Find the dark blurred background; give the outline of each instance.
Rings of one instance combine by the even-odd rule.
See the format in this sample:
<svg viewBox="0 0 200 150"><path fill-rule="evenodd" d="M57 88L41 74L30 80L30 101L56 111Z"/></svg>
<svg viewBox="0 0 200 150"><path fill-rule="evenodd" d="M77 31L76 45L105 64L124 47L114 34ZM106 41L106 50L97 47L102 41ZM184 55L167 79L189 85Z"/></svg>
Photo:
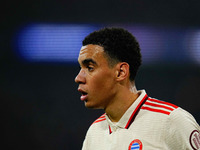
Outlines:
<svg viewBox="0 0 200 150"><path fill-rule="evenodd" d="M47 57L39 59L39 55L36 57L26 57L33 46L35 51L39 48L35 45L33 37L23 33L32 33L33 26L43 26L42 31L53 24L55 30L61 26L73 25L88 26L91 30L105 26L122 26L136 33L141 44L144 56L144 62L137 76L136 83L138 89L145 89L149 96L171 102L189 111L196 119L199 124L200 122L200 58L200 1L196 0L167 0L156 0L152 1L146 0L41 0L22 0L14 1L8 0L0 4L0 65L1 69L0 74L0 95L2 110L2 120L3 142L2 147L7 150L9 149L48 150L74 150L81 149L85 134L88 128L91 124L103 111L86 109L80 99L74 79L79 70L79 67L75 59L71 60L56 58L49 59L48 50L43 54ZM68 55L71 49L65 49ZM77 56L78 49L77 49L74 56ZM81 40L78 41L81 47ZM43 41L43 36L39 40ZM52 43L48 43L50 48ZM40 33L40 29L36 32Z"/></svg>

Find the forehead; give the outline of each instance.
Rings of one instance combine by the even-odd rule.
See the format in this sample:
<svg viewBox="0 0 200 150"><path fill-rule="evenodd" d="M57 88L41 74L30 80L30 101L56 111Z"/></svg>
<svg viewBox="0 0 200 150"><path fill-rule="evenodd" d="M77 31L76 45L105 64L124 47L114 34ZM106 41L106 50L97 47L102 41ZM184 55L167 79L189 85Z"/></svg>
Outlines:
<svg viewBox="0 0 200 150"><path fill-rule="evenodd" d="M79 63L86 59L91 59L95 61L99 61L105 59L104 54L104 48L101 46L97 45L89 44L90 45L82 46L79 54L79 58L78 59Z"/></svg>

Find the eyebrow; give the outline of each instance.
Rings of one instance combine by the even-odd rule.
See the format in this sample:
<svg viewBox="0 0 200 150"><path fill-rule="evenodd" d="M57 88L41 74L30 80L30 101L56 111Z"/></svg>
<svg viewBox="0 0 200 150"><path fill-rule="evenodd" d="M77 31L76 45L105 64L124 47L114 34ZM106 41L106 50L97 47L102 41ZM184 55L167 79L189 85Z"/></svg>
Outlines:
<svg viewBox="0 0 200 150"><path fill-rule="evenodd" d="M92 60L94 59L89 58L84 60L83 59L82 64L87 65L90 63L97 65L95 64L97 64L96 61Z"/></svg>

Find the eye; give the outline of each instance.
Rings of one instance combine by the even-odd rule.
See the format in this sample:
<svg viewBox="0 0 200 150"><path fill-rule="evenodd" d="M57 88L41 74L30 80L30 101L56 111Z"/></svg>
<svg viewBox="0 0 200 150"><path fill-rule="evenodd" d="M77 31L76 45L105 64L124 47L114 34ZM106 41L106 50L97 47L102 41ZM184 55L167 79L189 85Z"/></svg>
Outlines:
<svg viewBox="0 0 200 150"><path fill-rule="evenodd" d="M87 66L88 71L90 71L90 72L94 70L94 67L90 66Z"/></svg>

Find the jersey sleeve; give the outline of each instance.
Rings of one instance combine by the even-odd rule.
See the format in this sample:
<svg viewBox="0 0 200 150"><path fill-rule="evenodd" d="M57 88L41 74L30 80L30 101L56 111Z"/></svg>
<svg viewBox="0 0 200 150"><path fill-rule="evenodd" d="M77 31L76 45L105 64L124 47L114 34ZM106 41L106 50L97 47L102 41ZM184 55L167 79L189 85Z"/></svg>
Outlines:
<svg viewBox="0 0 200 150"><path fill-rule="evenodd" d="M200 150L200 127L196 121L191 114L184 110L180 108L175 109L170 115L169 120L167 124L166 135L166 143L167 147L171 150L179 150L177 149L186 150Z"/></svg>
<svg viewBox="0 0 200 150"><path fill-rule="evenodd" d="M92 126L90 126L86 134L84 141L83 140L82 150L90 150L91 148L91 140L90 142L91 138L91 134L93 131Z"/></svg>
<svg viewBox="0 0 200 150"><path fill-rule="evenodd" d="M90 130L88 128L88 130L85 137L84 142L83 140L82 150L88 150L89 149L89 145L87 144L89 144L88 139L88 135Z"/></svg>
<svg viewBox="0 0 200 150"><path fill-rule="evenodd" d="M86 145L87 141L86 139L85 139L82 146L82 150L87 150L87 143Z"/></svg>

